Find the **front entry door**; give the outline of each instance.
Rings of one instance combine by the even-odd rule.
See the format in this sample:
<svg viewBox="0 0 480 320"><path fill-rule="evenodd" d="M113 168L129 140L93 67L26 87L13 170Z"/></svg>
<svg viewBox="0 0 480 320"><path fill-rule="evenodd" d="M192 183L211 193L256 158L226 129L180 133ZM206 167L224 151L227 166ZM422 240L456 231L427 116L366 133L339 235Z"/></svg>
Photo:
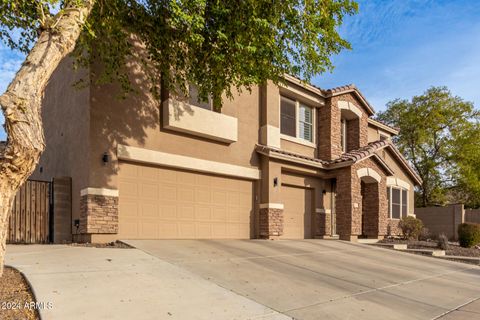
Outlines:
<svg viewBox="0 0 480 320"><path fill-rule="evenodd" d="M331 191L332 189L331 198L331 235L335 235L337 234L336 221L336 198L337 194L336 189L336 181L337 180L333 179L331 181Z"/></svg>

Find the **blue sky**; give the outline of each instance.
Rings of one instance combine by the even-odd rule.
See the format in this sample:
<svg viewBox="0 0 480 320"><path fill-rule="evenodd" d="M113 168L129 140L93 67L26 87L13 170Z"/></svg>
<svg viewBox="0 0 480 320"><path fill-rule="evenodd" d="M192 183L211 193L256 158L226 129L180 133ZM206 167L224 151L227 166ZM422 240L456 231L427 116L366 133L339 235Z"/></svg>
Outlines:
<svg viewBox="0 0 480 320"><path fill-rule="evenodd" d="M449 87L454 94L475 103L476 107L480 108L480 1L474 0L443 1L439 0L359 0L359 14L346 18L340 30L341 35L352 43L353 50L345 51L332 58L336 69L331 73L323 74L312 79L312 83L323 88L329 88L352 83L356 84L376 110L384 110L387 102L397 98L410 98L421 93L431 86L443 85ZM0 45L0 92L3 92L23 60L22 56ZM5 138L4 132L0 129L0 140Z"/></svg>
<svg viewBox="0 0 480 320"><path fill-rule="evenodd" d="M352 50L343 52L332 58L336 69L330 74L325 74L315 77L311 82L323 88L329 88L352 83L358 87L377 111L384 110L387 102L397 98L409 98L422 93L431 86L446 86L456 95L473 102L480 109L480 0L439 1L399 0L395 1L379 0L360 0L358 15L346 18L340 30L341 35L352 44Z"/></svg>

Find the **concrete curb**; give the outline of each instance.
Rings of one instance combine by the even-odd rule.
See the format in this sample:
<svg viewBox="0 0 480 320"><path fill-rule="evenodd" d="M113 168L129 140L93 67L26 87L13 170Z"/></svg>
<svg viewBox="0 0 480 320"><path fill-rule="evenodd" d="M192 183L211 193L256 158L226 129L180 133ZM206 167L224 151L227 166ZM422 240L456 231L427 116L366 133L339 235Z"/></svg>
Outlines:
<svg viewBox="0 0 480 320"><path fill-rule="evenodd" d="M480 266L480 257L472 257L460 256L446 255L446 250L426 249L408 249L408 244L401 244L377 243L375 244L370 244L370 245L382 248L388 248L393 250L407 253L411 253L426 256L430 256L443 259L443 260L447 260L455 262L461 261L465 262L469 261L467 262L472 265L471 261L476 261Z"/></svg>

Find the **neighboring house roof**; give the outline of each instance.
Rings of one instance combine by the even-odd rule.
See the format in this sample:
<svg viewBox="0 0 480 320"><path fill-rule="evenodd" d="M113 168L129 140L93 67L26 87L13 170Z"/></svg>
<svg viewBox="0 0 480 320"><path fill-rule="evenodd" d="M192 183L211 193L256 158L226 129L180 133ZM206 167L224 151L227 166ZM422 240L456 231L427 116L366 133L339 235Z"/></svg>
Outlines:
<svg viewBox="0 0 480 320"><path fill-rule="evenodd" d="M368 122L369 124L381 129L394 135L398 135L400 130L399 128L393 127L382 122L378 120L372 118L368 118Z"/></svg>
<svg viewBox="0 0 480 320"><path fill-rule="evenodd" d="M376 152L382 149L387 148L391 149L394 155L404 168L417 184L421 184L422 180L416 172L414 171L400 152L392 143L387 140L378 140L358 149L342 154L342 156L334 160L328 161L306 156L296 153L258 144L256 148L257 152L277 159L297 162L324 169L329 170L350 166L370 157L374 157L379 163L391 176L395 173Z"/></svg>

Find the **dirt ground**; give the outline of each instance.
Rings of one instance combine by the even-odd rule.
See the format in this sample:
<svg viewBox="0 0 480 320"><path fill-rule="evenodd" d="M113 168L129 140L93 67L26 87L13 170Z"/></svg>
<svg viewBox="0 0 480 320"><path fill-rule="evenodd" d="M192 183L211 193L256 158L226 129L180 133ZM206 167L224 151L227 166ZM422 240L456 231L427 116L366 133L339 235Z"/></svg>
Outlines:
<svg viewBox="0 0 480 320"><path fill-rule="evenodd" d="M28 284L20 273L15 269L9 267L5 267L3 275L0 278L0 319L5 320L35 320L40 319L34 304L32 305L35 301Z"/></svg>
<svg viewBox="0 0 480 320"><path fill-rule="evenodd" d="M116 242L102 243L72 243L69 245L73 246L86 247L105 248L114 248L127 249L131 249L132 247L127 244L120 241L114 241Z"/></svg>

